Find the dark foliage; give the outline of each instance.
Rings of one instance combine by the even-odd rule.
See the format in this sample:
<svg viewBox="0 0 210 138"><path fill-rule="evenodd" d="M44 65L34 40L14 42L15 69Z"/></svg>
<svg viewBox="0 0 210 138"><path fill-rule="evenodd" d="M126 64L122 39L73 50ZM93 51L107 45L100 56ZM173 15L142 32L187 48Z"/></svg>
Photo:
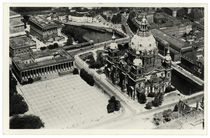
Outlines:
<svg viewBox="0 0 210 138"><path fill-rule="evenodd" d="M81 69L80 72L80 77L85 81L91 86L94 86L95 81L94 80L93 76L89 74L88 75L88 71L87 73L84 69Z"/></svg>
<svg viewBox="0 0 210 138"><path fill-rule="evenodd" d="M114 112L115 110L115 104L113 103L109 103L107 106L107 112L110 113Z"/></svg>
<svg viewBox="0 0 210 138"><path fill-rule="evenodd" d="M12 77L12 73L10 70L9 75L9 85L10 95L13 95L17 93L16 88L17 82L13 76Z"/></svg>
<svg viewBox="0 0 210 138"><path fill-rule="evenodd" d="M169 110L164 110L163 113L163 117L166 122L172 121L171 120L172 114L171 116L172 112L171 109L167 109Z"/></svg>
<svg viewBox="0 0 210 138"><path fill-rule="evenodd" d="M156 94L154 92L150 92L148 95L148 97L155 97Z"/></svg>
<svg viewBox="0 0 210 138"><path fill-rule="evenodd" d="M101 52L97 54L97 58L96 62L92 55L91 55L88 57L89 61L87 63L89 64L89 68L94 68L98 69L104 66L105 64L105 62L103 58L102 52Z"/></svg>
<svg viewBox="0 0 210 138"><path fill-rule="evenodd" d="M138 102L141 104L147 103L145 102L147 101L145 93L137 93Z"/></svg>
<svg viewBox="0 0 210 138"><path fill-rule="evenodd" d="M54 49L59 47L57 43L52 44L54 45L50 45L49 44L48 49Z"/></svg>
<svg viewBox="0 0 210 138"><path fill-rule="evenodd" d="M74 68L73 73L74 74L79 74L79 72L77 68Z"/></svg>
<svg viewBox="0 0 210 138"><path fill-rule="evenodd" d="M161 105L163 100L163 94L162 93L158 93L158 95L157 93L153 101L152 102L153 106L157 107Z"/></svg>
<svg viewBox="0 0 210 138"><path fill-rule="evenodd" d="M21 82L22 85L31 84L35 81L31 78L28 78L28 81L25 81Z"/></svg>
<svg viewBox="0 0 210 138"><path fill-rule="evenodd" d="M119 12L117 15L113 15L112 20L111 18L112 23L117 24L121 23L121 14Z"/></svg>
<svg viewBox="0 0 210 138"><path fill-rule="evenodd" d="M76 41L78 41L80 43L87 42L85 41L87 40L83 39L83 35L87 33L88 32L84 29L73 26L69 26L69 24L67 27L67 25L62 28L62 33L63 33L68 36L69 40L72 36L75 40Z"/></svg>
<svg viewBox="0 0 210 138"><path fill-rule="evenodd" d="M59 47L58 43L54 43L53 46L54 44L54 48L58 48Z"/></svg>
<svg viewBox="0 0 210 138"><path fill-rule="evenodd" d="M72 37L70 36L69 35L66 43L66 45L72 45L73 43Z"/></svg>
<svg viewBox="0 0 210 138"><path fill-rule="evenodd" d="M145 107L147 109L151 109L152 107L152 102L148 102Z"/></svg>
<svg viewBox="0 0 210 138"><path fill-rule="evenodd" d="M40 47L40 50L46 50L46 47Z"/></svg>
<svg viewBox="0 0 210 138"><path fill-rule="evenodd" d="M178 106L177 103L174 107L174 110L172 111L177 112L178 110Z"/></svg>
<svg viewBox="0 0 210 138"><path fill-rule="evenodd" d="M109 99L107 107L107 112L110 113L115 111L119 111L121 107L120 101L119 100L115 100L117 99L113 96Z"/></svg>
<svg viewBox="0 0 210 138"><path fill-rule="evenodd" d="M10 111L10 116L18 114L22 114L28 111L28 106L21 95L17 94L14 94L14 95L10 97L10 105L9 103Z"/></svg>
<svg viewBox="0 0 210 138"><path fill-rule="evenodd" d="M119 111L121 106L120 101L116 100L115 103L115 111Z"/></svg>
<svg viewBox="0 0 210 138"><path fill-rule="evenodd" d="M26 115L24 116L14 116L14 117L10 119L10 129L38 129L44 127L44 124L40 118L36 116L32 115Z"/></svg>

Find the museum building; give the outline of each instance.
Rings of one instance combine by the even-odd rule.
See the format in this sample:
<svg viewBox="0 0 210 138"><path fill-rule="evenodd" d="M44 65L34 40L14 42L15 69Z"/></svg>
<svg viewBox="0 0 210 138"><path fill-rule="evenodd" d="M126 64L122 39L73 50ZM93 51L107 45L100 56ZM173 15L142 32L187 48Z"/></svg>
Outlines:
<svg viewBox="0 0 210 138"><path fill-rule="evenodd" d="M19 82L29 81L28 80L30 77L34 80L47 79L54 78L60 75L72 72L74 68L73 64L74 58L61 48L60 48L55 49L42 51L38 51L22 55L16 56L12 59L12 69L15 75Z"/></svg>
<svg viewBox="0 0 210 138"><path fill-rule="evenodd" d="M151 33L149 29L149 25L147 20L145 16L144 16L141 21L137 32L131 39L129 43L129 47L124 50L120 50L114 36L112 42L109 46L105 47L105 50L107 54L106 60L105 73L107 77L111 79L113 84L121 86L122 91L127 93L132 99L136 99L140 93L145 93L146 97L150 93L159 93L157 92L164 93L166 88L171 86L171 58L169 48L169 46L166 55L163 60L158 54L157 42Z"/></svg>
<svg viewBox="0 0 210 138"><path fill-rule="evenodd" d="M32 16L29 18L30 30L31 35L35 36L40 40L44 42L49 41L51 39L55 39L58 35L58 27L56 23L47 19L43 16L39 15L35 16Z"/></svg>

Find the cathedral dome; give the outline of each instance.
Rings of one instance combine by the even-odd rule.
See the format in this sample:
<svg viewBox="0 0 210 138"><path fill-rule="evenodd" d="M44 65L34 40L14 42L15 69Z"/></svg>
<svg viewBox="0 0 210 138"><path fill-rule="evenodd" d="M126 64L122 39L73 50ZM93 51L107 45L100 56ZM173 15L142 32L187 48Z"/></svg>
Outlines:
<svg viewBox="0 0 210 138"><path fill-rule="evenodd" d="M156 41L154 37L152 36L154 35L144 36L143 37L138 35L134 35L132 39L131 40L131 44L130 46L133 50L138 51L144 52L145 51L150 51L156 49L157 49Z"/></svg>
<svg viewBox="0 0 210 138"><path fill-rule="evenodd" d="M147 51L151 51L158 48L157 47L156 41L152 34L151 33L148 29L148 22L145 16L144 18L143 16L142 20L139 25L140 25L140 26L137 32L133 37L131 40L131 42L130 46L133 50L138 51L144 52Z"/></svg>

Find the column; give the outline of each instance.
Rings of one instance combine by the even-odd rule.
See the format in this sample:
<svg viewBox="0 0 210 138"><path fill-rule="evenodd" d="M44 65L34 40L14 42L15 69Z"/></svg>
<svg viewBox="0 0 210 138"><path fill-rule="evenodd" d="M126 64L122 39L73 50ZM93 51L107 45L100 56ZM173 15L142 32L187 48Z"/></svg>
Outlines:
<svg viewBox="0 0 210 138"><path fill-rule="evenodd" d="M188 8L187 13L190 14L192 10L192 8Z"/></svg>
<svg viewBox="0 0 210 138"><path fill-rule="evenodd" d="M64 72L66 69L65 68L65 64L67 63L63 63L63 68Z"/></svg>
<svg viewBox="0 0 210 138"><path fill-rule="evenodd" d="M68 64L68 69L72 68L71 67L70 62L66 63Z"/></svg>
<svg viewBox="0 0 210 138"><path fill-rule="evenodd" d="M177 16L177 10L173 10L173 14L172 12L174 18L175 17Z"/></svg>
<svg viewBox="0 0 210 138"><path fill-rule="evenodd" d="M36 68L35 70L34 68L35 76L36 77L38 73Z"/></svg>

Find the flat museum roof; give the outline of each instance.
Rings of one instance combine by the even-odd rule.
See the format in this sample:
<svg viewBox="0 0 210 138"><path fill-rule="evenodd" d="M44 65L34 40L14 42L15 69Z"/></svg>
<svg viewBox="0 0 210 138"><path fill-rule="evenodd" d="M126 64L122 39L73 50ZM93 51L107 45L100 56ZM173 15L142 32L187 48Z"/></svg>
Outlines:
<svg viewBox="0 0 210 138"><path fill-rule="evenodd" d="M13 58L13 61L15 65L20 69L18 70L28 70L41 67L43 66L47 66L52 65L58 63L66 62L68 61L72 61L74 58L70 55L64 50L61 48L56 48L51 50L47 49L43 51L38 51L31 53L23 55L18 56ZM51 56L53 57L49 59L45 59L40 61L34 61L34 60L47 57L51 57ZM30 63L31 62L26 63L23 61L33 61ZM56 55L60 55L58 56L56 58Z"/></svg>

